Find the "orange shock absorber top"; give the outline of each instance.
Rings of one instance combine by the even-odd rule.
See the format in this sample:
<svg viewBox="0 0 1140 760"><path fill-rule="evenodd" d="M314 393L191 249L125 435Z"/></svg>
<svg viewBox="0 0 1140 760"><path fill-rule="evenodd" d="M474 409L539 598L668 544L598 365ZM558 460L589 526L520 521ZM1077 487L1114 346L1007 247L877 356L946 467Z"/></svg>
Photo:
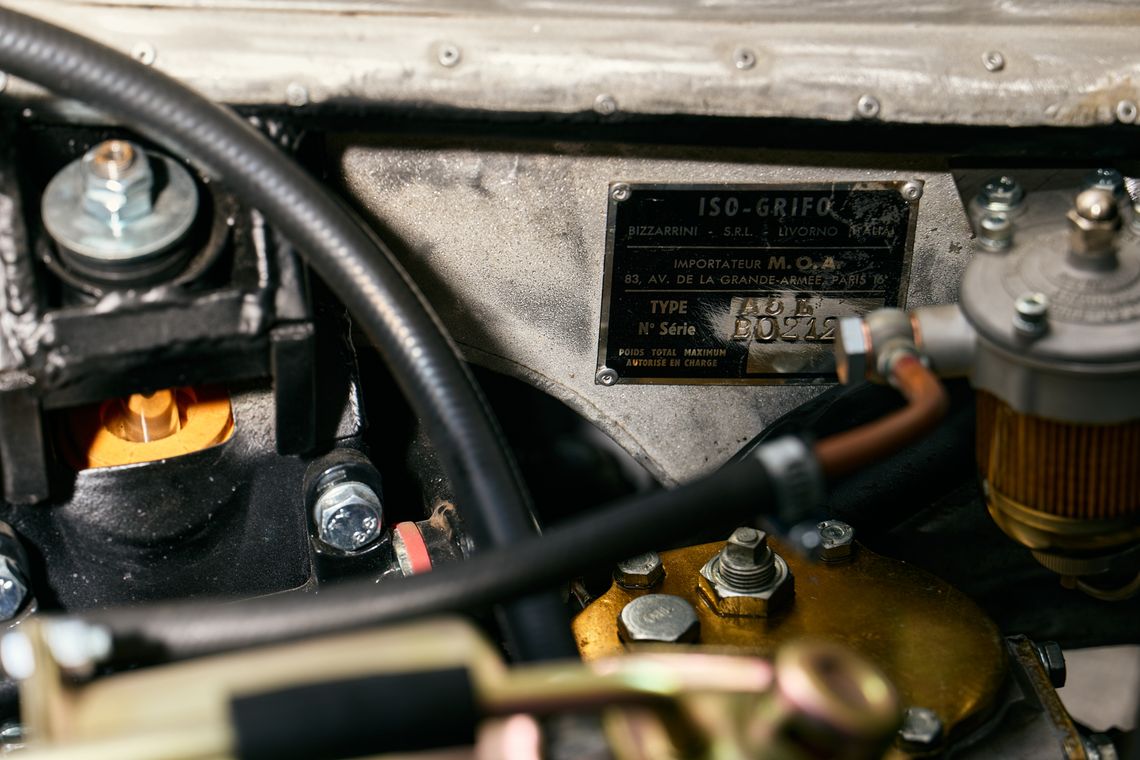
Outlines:
<svg viewBox="0 0 1140 760"><path fill-rule="evenodd" d="M234 428L231 403L225 391L217 388L180 388L162 390L149 394L136 394L73 410L65 417L62 443L65 456L77 470L151 462L197 452L226 441L232 436Z"/></svg>

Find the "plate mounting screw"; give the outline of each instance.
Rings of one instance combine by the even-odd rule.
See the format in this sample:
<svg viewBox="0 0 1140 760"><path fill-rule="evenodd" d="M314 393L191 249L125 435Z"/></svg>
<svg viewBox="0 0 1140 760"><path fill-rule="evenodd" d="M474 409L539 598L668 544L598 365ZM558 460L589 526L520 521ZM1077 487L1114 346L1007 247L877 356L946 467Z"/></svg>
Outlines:
<svg viewBox="0 0 1140 760"><path fill-rule="evenodd" d="M618 372L610 368L604 367L597 372L595 377L596 383L605 386L612 386L616 384L619 378Z"/></svg>
<svg viewBox="0 0 1140 760"><path fill-rule="evenodd" d="M613 200L620 202L628 200L631 194L631 189L629 185L624 183L619 183L612 186L610 193Z"/></svg>

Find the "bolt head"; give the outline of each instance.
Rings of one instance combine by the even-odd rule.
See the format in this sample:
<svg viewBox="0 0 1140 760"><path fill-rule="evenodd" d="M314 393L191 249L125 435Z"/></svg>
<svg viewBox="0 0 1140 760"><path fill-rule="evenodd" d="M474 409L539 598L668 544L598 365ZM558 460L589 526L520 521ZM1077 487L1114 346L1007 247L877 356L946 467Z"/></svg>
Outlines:
<svg viewBox="0 0 1140 760"><path fill-rule="evenodd" d="M939 743L942 736L942 722L936 713L928 708L918 707L910 707L905 712L903 724L898 733L900 740L906 745L917 747L929 747Z"/></svg>
<svg viewBox="0 0 1140 760"><path fill-rule="evenodd" d="M154 178L152 168L144 150L138 145L122 140L107 140L95 146L85 154L82 160L83 196L83 207L86 213L110 224L115 225L146 216L152 211Z"/></svg>
<svg viewBox="0 0 1140 760"><path fill-rule="evenodd" d="M319 539L328 546L346 552L359 551L374 543L380 535L382 526L382 508L377 494L368 486L362 483L352 481L333 485L318 497L314 510Z"/></svg>
<svg viewBox="0 0 1140 760"><path fill-rule="evenodd" d="M660 557L656 552L648 552L628 559L618 563L614 572L614 578L619 585L628 588L650 588L656 586L664 579L665 573Z"/></svg>
<svg viewBox="0 0 1140 760"><path fill-rule="evenodd" d="M1021 206L1025 197L1024 189L1014 178L1007 176L992 177L984 183L977 198L978 204L986 211L997 212L1010 211Z"/></svg>
<svg viewBox="0 0 1140 760"><path fill-rule="evenodd" d="M9 621L15 618L23 607L25 602L29 595L28 587L23 575L12 559L5 557L0 559L0 621Z"/></svg>
<svg viewBox="0 0 1140 760"><path fill-rule="evenodd" d="M717 566L723 555L717 554L701 568L698 578L698 592L702 600L719 616L732 617L766 617L787 607L794 597L794 579L784 559L778 555L773 554L774 574L769 585L761 591L744 593L731 589L720 580Z"/></svg>
<svg viewBox="0 0 1140 760"><path fill-rule="evenodd" d="M854 528L847 523L837 520L828 520L818 523L817 528L820 540L819 549L819 557L826 562L839 562L850 558L853 552L854 538Z"/></svg>
<svg viewBox="0 0 1140 760"><path fill-rule="evenodd" d="M1063 651L1060 645L1054 641L1048 641L1035 644L1038 655L1049 676L1051 684L1056 688L1060 688L1065 685L1067 678L1067 667Z"/></svg>
<svg viewBox="0 0 1140 760"><path fill-rule="evenodd" d="M739 567L751 567L765 561L771 552L767 543L767 534L763 531L748 527L742 527L735 530L726 543L722 555L722 560Z"/></svg>
<svg viewBox="0 0 1140 760"><path fill-rule="evenodd" d="M631 193L631 189L628 184L622 183L617 183L611 189L611 197L616 201L621 202L629 199Z"/></svg>
<svg viewBox="0 0 1140 760"><path fill-rule="evenodd" d="M694 642L699 637L700 625L696 611L689 602L678 596L663 594L646 594L631 601L623 608L618 617L618 629L620 638L627 643L667 643L672 644Z"/></svg>

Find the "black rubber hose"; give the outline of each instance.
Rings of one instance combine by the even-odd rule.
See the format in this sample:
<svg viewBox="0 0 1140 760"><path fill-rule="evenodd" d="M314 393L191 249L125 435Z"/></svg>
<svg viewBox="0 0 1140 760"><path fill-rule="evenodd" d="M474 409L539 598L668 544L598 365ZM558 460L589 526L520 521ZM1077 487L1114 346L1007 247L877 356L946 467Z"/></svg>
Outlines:
<svg viewBox="0 0 1140 760"><path fill-rule="evenodd" d="M406 620L428 615L471 611L547 588L592 569L673 542L692 534L708 521L725 521L737 526L778 508L768 473L757 457L749 457L689 484L629 499L595 513L566 521L540 537L527 538L511 547L484 552L461 563L441 566L429 573L379 584L357 581L327 588L316 595L277 595L219 605L215 602L182 602L76 613L72 617L107 627L116 643L115 658L120 664L180 659Z"/></svg>
<svg viewBox="0 0 1140 760"><path fill-rule="evenodd" d="M176 154L188 158L264 214L305 257L375 343L437 450L477 547L504 547L537 532L527 497L481 393L434 313L392 255L345 206L244 120L161 73L107 47L47 23L7 9L0 9L0 69L91 105L128 124ZM507 635L522 659L569 657L576 654L565 611L556 594L546 593L506 610Z"/></svg>

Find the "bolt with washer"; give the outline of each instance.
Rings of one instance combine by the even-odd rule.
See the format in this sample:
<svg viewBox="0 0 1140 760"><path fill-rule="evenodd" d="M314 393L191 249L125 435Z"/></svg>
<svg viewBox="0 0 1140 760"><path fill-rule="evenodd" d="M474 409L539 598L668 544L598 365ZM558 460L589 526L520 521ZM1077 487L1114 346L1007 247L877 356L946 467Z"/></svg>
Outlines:
<svg viewBox="0 0 1140 760"><path fill-rule="evenodd" d="M313 514L319 539L328 546L344 552L354 552L362 550L373 544L380 537L382 525L382 506L378 495L372 488L362 482L344 481L329 486L319 494L313 508Z"/></svg>
<svg viewBox="0 0 1140 760"><path fill-rule="evenodd" d="M821 560L830 563L840 563L851 559L853 555L854 541L854 530L852 526L839 520L826 520L816 525L820 540L818 552Z"/></svg>
<svg viewBox="0 0 1140 760"><path fill-rule="evenodd" d="M153 210L154 173L142 148L128 141L114 139L100 143L87 152L82 159L83 193L83 208L86 213L114 227L145 216Z"/></svg>
<svg viewBox="0 0 1140 760"><path fill-rule="evenodd" d="M794 579L785 561L768 547L767 534L754 528L745 527L735 530L722 550L715 555L701 568L698 580L698 590L702 598L718 615L764 617L781 609L791 602L794 591Z"/></svg>
<svg viewBox="0 0 1140 760"><path fill-rule="evenodd" d="M618 616L618 629L620 638L627 643L685 643L697 641L701 627L696 611L689 602L678 596L663 594L646 594L627 603Z"/></svg>
<svg viewBox="0 0 1140 760"><path fill-rule="evenodd" d="M1036 338L1048 330L1048 297L1042 293L1025 293L1016 299L1014 306L1015 310L1013 325L1016 331L1021 335L1028 338Z"/></svg>
<svg viewBox="0 0 1140 760"><path fill-rule="evenodd" d="M904 746L916 748L929 748L941 743L943 730L942 721L934 711L923 707L910 707L905 712L902 726L897 733Z"/></svg>
<svg viewBox="0 0 1140 760"><path fill-rule="evenodd" d="M1001 212L1009 212L1019 209L1023 204L1025 197L1024 189L1017 180L1007 175L989 178L982 186L975 200L976 204L983 210L990 213Z"/></svg>
<svg viewBox="0 0 1140 760"><path fill-rule="evenodd" d="M665 578L665 572L659 555L655 552L648 552L619 562L615 567L614 576L615 581L621 586L634 589L651 588L659 584Z"/></svg>

